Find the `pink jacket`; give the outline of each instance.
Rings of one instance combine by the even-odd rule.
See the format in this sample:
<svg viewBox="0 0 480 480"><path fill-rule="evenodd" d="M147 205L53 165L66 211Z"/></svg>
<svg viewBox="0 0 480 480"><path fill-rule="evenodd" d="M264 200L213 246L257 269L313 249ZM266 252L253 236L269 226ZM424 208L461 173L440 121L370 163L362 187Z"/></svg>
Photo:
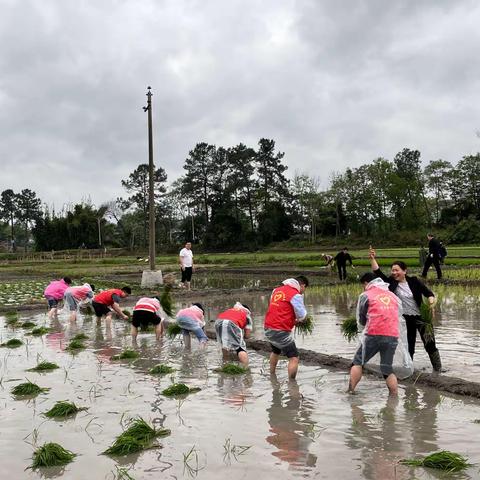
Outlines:
<svg viewBox="0 0 480 480"><path fill-rule="evenodd" d="M140 310L147 311L157 314L157 316L160 316L160 312L161 308L160 303L157 299L153 298L145 297L143 297L139 299L134 307L134 311Z"/></svg>
<svg viewBox="0 0 480 480"><path fill-rule="evenodd" d="M44 292L44 296L54 298L55 300L59 300L63 299L64 294L69 286L63 279L59 280L55 280L51 282L46 288Z"/></svg>
<svg viewBox="0 0 480 480"><path fill-rule="evenodd" d="M177 313L176 318L183 317L188 317L198 322L202 328L205 324L204 319L204 315L201 309L196 306L192 306L181 310Z"/></svg>
<svg viewBox="0 0 480 480"><path fill-rule="evenodd" d="M68 287L64 294L68 293L72 294L73 297L77 300L82 301L86 299L87 298L92 298L93 296L93 292L89 284L85 283L84 285L80 286Z"/></svg>

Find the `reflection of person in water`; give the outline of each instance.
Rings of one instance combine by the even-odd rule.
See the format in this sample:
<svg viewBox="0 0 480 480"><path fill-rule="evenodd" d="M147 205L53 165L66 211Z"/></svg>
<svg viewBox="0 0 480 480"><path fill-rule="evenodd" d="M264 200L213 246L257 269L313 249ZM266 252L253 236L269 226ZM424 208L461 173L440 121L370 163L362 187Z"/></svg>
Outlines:
<svg viewBox="0 0 480 480"><path fill-rule="evenodd" d="M281 386L274 374L271 378L273 390L272 391L272 405L267 409L270 427L270 434L266 439L268 443L278 448L272 455L286 462L293 467L303 466L314 467L317 461L317 456L309 452L309 447L313 440L307 436L309 428L314 428L315 424L309 417L312 407L308 402L303 399L296 381L288 381L288 392L282 392Z"/></svg>
<svg viewBox="0 0 480 480"><path fill-rule="evenodd" d="M251 391L251 388L253 384L253 376L249 373L241 376L235 376L219 375L217 383L219 395L223 403L237 410L243 411L246 410L247 403L252 403L253 399Z"/></svg>

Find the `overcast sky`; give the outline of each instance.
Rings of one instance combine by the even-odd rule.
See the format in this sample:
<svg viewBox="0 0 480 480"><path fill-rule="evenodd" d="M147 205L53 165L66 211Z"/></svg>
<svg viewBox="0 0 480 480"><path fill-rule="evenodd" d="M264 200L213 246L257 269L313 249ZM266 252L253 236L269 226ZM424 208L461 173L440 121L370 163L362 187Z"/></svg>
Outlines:
<svg viewBox="0 0 480 480"><path fill-rule="evenodd" d="M153 88L155 163L165 168L171 182L181 174L184 159L197 142L203 141L227 147L241 142L254 147L260 137L274 138L280 151L284 151L290 174L297 170L320 176L325 187L332 172L360 165L381 156L391 159L404 146L421 150L423 162L441 158L455 163L464 155L480 151L479 129L480 85L480 2L473 0L350 1L212 0L184 1L134 0L0 0L0 190L31 188L48 204L62 205L89 197L96 205L125 194L120 183L140 163L148 162L145 104L147 84Z"/></svg>

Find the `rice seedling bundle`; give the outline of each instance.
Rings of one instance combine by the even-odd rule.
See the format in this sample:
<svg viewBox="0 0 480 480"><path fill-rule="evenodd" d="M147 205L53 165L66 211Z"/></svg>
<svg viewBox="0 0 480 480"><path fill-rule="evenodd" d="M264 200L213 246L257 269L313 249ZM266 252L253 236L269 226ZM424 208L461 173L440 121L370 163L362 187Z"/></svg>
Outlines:
<svg viewBox="0 0 480 480"><path fill-rule="evenodd" d="M166 334L168 338L172 339L176 337L178 335L182 333L182 329L178 324L174 322L175 323L169 323L166 329Z"/></svg>
<svg viewBox="0 0 480 480"><path fill-rule="evenodd" d="M35 396L41 393L47 392L50 388L42 388L32 382L26 381L28 382L17 385L11 389L11 393L16 396Z"/></svg>
<svg viewBox="0 0 480 480"><path fill-rule="evenodd" d="M59 466L65 465L71 462L77 454L63 448L62 446L56 443L46 443L36 450L33 455L33 459L32 468Z"/></svg>
<svg viewBox="0 0 480 480"><path fill-rule="evenodd" d="M407 459L401 460L401 463L410 466L420 466L442 470L449 472L458 472L464 470L470 466L467 459L461 455L450 451L443 450L443 451L436 452L419 459Z"/></svg>
<svg viewBox="0 0 480 480"><path fill-rule="evenodd" d="M27 328L27 329L35 327L37 325L33 322L27 321L25 323L24 321L21 325L22 328Z"/></svg>
<svg viewBox="0 0 480 480"><path fill-rule="evenodd" d="M249 369L236 364L230 363L226 363L220 368L215 369L215 372L220 373L228 374L229 375L233 375L244 374L249 372Z"/></svg>
<svg viewBox="0 0 480 480"><path fill-rule="evenodd" d="M7 322L9 320L14 320L15 322L18 318L18 312L16 311L9 311L3 314L7 318Z"/></svg>
<svg viewBox="0 0 480 480"><path fill-rule="evenodd" d="M71 351L76 351L87 348L81 340L71 340L67 347L66 346L66 350Z"/></svg>
<svg viewBox="0 0 480 480"><path fill-rule="evenodd" d="M172 289L172 285L168 284L164 285L164 289L160 299L160 303L164 312L165 312L167 316L172 317L176 314L175 313L173 307L173 299L171 293Z"/></svg>
<svg viewBox="0 0 480 480"><path fill-rule="evenodd" d="M43 327L38 327L33 329L30 333L35 336L40 336L50 332L50 328L45 327L41 326Z"/></svg>
<svg viewBox="0 0 480 480"><path fill-rule="evenodd" d="M125 309L124 310L123 308L122 313L125 315L130 318L132 314L129 310Z"/></svg>
<svg viewBox="0 0 480 480"><path fill-rule="evenodd" d="M342 334L348 342L350 342L356 338L358 334L358 326L356 318L352 316L346 319L342 322L340 326Z"/></svg>
<svg viewBox="0 0 480 480"><path fill-rule="evenodd" d="M0 346L2 347L13 348L17 348L24 344L23 343L20 339L13 338L4 343L3 342Z"/></svg>
<svg viewBox="0 0 480 480"><path fill-rule="evenodd" d="M44 413L45 416L49 418L65 418L74 415L80 411L87 410L87 407L77 407L74 403L66 401L58 401L50 410Z"/></svg>
<svg viewBox="0 0 480 480"><path fill-rule="evenodd" d="M199 388L191 388L186 385L182 383L175 383L170 386L162 391L162 394L166 396L171 397L181 395L185 395L187 394L196 392L202 390Z"/></svg>
<svg viewBox="0 0 480 480"><path fill-rule="evenodd" d="M312 317L309 315L307 315L304 320L296 324L295 331L300 334L304 335L308 334L312 334L314 326Z"/></svg>
<svg viewBox="0 0 480 480"><path fill-rule="evenodd" d="M89 339L89 338L86 334L82 333L80 333L76 335L70 340L76 340L80 341Z"/></svg>
<svg viewBox="0 0 480 480"><path fill-rule="evenodd" d="M131 359L135 359L139 357L139 353L138 352L134 350L126 349L118 355L111 356L111 360L116 360Z"/></svg>
<svg viewBox="0 0 480 480"><path fill-rule="evenodd" d="M39 363L35 367L28 370L28 371L41 372L54 370L59 368L60 367L56 364L51 362L45 361L43 361Z"/></svg>
<svg viewBox="0 0 480 480"><path fill-rule="evenodd" d="M149 370L149 373L152 374L156 375L160 374L160 375L173 373L174 369L173 368L166 365L160 364L158 364Z"/></svg>
<svg viewBox="0 0 480 480"><path fill-rule="evenodd" d="M433 320L433 315L432 310L427 303L423 302L420 307L420 314L423 321L425 325L425 339L430 340L434 337Z"/></svg>

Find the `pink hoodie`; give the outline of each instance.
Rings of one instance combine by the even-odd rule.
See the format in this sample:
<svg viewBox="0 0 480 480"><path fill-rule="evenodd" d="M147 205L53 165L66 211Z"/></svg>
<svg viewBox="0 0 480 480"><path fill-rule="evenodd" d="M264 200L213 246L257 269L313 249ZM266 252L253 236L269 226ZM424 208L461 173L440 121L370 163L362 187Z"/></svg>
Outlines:
<svg viewBox="0 0 480 480"><path fill-rule="evenodd" d="M183 317L188 317L198 322L202 328L205 324L204 319L204 315L201 309L196 306L192 305L192 306L181 310L177 313L176 318Z"/></svg>
<svg viewBox="0 0 480 480"><path fill-rule="evenodd" d="M69 286L63 279L59 280L55 280L51 282L46 288L44 292L44 297L50 297L56 300L61 300L63 297L65 292Z"/></svg>

